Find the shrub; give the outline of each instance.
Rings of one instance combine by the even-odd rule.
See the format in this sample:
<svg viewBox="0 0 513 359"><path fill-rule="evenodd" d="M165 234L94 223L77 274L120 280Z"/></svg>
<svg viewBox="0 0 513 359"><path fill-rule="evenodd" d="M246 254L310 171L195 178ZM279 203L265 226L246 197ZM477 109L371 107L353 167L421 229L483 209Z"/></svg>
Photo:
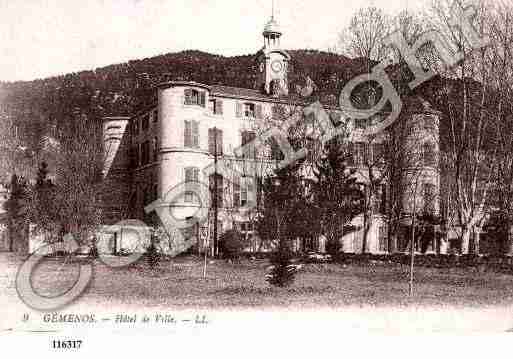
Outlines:
<svg viewBox="0 0 513 359"><path fill-rule="evenodd" d="M159 259L159 255L156 247L153 242L152 242L148 248L146 254L146 258L149 265L151 269L153 269L157 267Z"/></svg>
<svg viewBox="0 0 513 359"><path fill-rule="evenodd" d="M99 253L98 249L96 245L94 245L90 247L89 253L89 257L94 258L98 258L99 254Z"/></svg>
<svg viewBox="0 0 513 359"><path fill-rule="evenodd" d="M285 287L290 286L293 282L295 278L297 271L297 266L292 263L292 253L285 249L280 249L276 254L272 256L271 261L272 266L270 268L269 272L266 276L266 281L268 281L271 285L279 287Z"/></svg>
<svg viewBox="0 0 513 359"><path fill-rule="evenodd" d="M235 259L239 258L242 253L244 246L241 233L236 230L229 230L222 234L219 240L219 250L222 254L224 259Z"/></svg>
<svg viewBox="0 0 513 359"><path fill-rule="evenodd" d="M326 244L326 252L332 256L337 256L340 252L342 248L342 246L339 240L328 240Z"/></svg>

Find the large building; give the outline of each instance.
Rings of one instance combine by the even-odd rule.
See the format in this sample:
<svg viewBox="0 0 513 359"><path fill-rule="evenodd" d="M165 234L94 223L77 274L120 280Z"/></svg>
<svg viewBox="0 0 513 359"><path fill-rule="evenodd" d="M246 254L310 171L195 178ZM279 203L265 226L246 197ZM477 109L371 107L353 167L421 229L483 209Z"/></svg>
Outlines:
<svg viewBox="0 0 513 359"><path fill-rule="evenodd" d="M281 31L275 19L271 18L263 30L263 47L256 56L259 74L256 88L249 89L182 81L168 81L157 86L158 100L154 105L130 117L106 117L103 123L105 153L106 157L104 173L107 190L104 197L106 220L109 225L128 218L149 220L144 210L145 206L166 195L170 190L183 183L200 182L212 185L216 180L204 170L213 164L215 158L233 162L240 175L233 178L218 178L216 183L219 212L218 225L219 232L236 227L248 237L248 249L262 250L249 213L241 209L250 201L255 188L255 179L245 175L244 167L248 165L266 165L273 162L272 157L236 156L235 150L253 141L261 129L262 123L275 118L277 105L282 107L302 105L300 98L289 93L288 72L290 55L281 48ZM438 115L428 105L417 99L407 112L413 123L418 123L417 130L421 131L425 128L435 129L434 136L428 135L415 138L416 143L426 159L425 168L415 190L415 195L404 199L409 207L413 198L437 197L439 182L436 162L432 158L438 147ZM380 148L380 143L367 143L362 129L366 125L361 121L353 121L353 165L361 170L357 174L365 181L368 171L363 167L365 157ZM385 239L386 227L378 208L374 213L368 236L368 251L376 253L389 251ZM172 204L172 211L177 218L186 218L197 211L198 202L193 193L186 191L181 198ZM353 220L356 230L341 238L343 250L347 252L359 252L362 247L362 215ZM189 231L190 236L197 237L212 236L212 222L207 220L203 228ZM296 249L323 250L323 240L317 240L312 243L296 243ZM120 239L110 243L107 249L115 252L134 245ZM326 111L342 117L343 111L326 105ZM406 249L406 243L398 243L398 250ZM386 187L380 195L386 199ZM435 203L433 211L439 210Z"/></svg>

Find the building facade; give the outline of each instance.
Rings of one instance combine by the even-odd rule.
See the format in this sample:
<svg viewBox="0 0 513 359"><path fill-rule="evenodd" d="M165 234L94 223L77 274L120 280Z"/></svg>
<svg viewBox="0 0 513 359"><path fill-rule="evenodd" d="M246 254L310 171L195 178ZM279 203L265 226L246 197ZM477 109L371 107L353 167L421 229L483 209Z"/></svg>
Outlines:
<svg viewBox="0 0 513 359"><path fill-rule="evenodd" d="M104 194L104 211L107 225L132 217L147 222L152 218L145 212L145 207L166 196L173 189L185 183L204 183L211 190L216 189L215 199L218 207L218 233L233 228L239 229L248 239L248 250L266 250L254 230L253 213L244 209L249 202L255 199L255 173L266 175L275 163L271 149L264 154L246 153L265 125L276 120L276 108L302 105L289 94L288 75L290 55L281 48L281 30L273 17L265 27L263 33L264 47L255 55L259 71L256 89L249 89L182 81L168 81L157 86L158 102L131 117L106 117L103 122L105 159L104 178L107 189ZM380 141L369 143L363 135L364 124L352 120L353 164L364 183L367 175L365 158L380 148ZM438 147L437 114L426 106L419 106L409 115L419 126L419 132L427 122L434 131L434 136L415 136L415 144L425 149L424 143L430 143L429 151L436 153ZM439 184L436 161L426 164L414 196L405 197L406 206L411 206L412 199L418 200L427 196L417 194L423 191L436 198ZM186 190L172 202L170 210L175 218L186 219L194 215L203 204L193 193ZM389 251L384 244L385 222L377 209L372 215L368 239L368 251L376 253ZM362 247L362 228L363 214L353 220L356 230L341 239L343 251L358 252ZM185 236L193 238L192 243L198 243L207 238L212 238L212 219L209 213L209 220L196 228L183 232ZM232 177L216 176L209 169L218 160L237 168ZM118 237L105 246L104 250L116 252L122 249L134 250L138 245ZM317 240L312 243L295 243L297 250L324 250L323 240ZM342 110L325 107L332 114L343 116ZM386 199L386 188L380 195ZM247 167L258 168L255 172Z"/></svg>

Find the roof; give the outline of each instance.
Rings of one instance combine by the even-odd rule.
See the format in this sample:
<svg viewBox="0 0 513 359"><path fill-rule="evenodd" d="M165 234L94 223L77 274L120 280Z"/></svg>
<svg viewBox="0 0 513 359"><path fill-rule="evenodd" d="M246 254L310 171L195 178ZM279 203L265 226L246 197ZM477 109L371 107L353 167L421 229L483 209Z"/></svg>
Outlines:
<svg viewBox="0 0 513 359"><path fill-rule="evenodd" d="M254 89L236 87L220 85L209 85L191 81L169 81L156 86L160 88L170 86L190 86L203 88L210 91L212 96L224 97L236 99L259 101L263 101L275 103L293 103L297 105L307 105L312 102L296 93L292 92L287 95L276 98L268 95L258 90ZM417 112L439 114L439 112L432 108L430 104L420 96L410 96L403 100L410 111ZM330 96L325 98L319 99L325 109L332 110L341 110L338 96ZM155 103L145 109L136 113L138 114L143 113L156 106ZM352 111L355 109L347 109Z"/></svg>
<svg viewBox="0 0 513 359"><path fill-rule="evenodd" d="M259 100L276 102L280 102L280 100L290 99L289 96L284 96L280 98L276 98L269 96L262 92L254 89L241 88L221 85L211 85L210 88L212 95L216 96L223 96L236 98L251 99Z"/></svg>

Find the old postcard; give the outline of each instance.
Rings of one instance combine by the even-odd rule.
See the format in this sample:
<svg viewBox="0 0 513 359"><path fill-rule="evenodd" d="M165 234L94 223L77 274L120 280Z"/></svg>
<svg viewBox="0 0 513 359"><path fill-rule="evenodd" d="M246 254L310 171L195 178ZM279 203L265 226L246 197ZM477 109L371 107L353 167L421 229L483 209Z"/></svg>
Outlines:
<svg viewBox="0 0 513 359"><path fill-rule="evenodd" d="M414 352L424 345L450 355L485 355L473 346L468 352L448 337L464 333L507 333L513 330L513 204L513 2L485 0L240 1L176 0L0 1L0 341L3 346L50 356L56 353L122 355L163 354L202 356L213 354L255 356L260 348L270 348L277 355L433 355L430 351ZM415 343L397 335L442 334ZM387 344L404 350L382 353Z"/></svg>

